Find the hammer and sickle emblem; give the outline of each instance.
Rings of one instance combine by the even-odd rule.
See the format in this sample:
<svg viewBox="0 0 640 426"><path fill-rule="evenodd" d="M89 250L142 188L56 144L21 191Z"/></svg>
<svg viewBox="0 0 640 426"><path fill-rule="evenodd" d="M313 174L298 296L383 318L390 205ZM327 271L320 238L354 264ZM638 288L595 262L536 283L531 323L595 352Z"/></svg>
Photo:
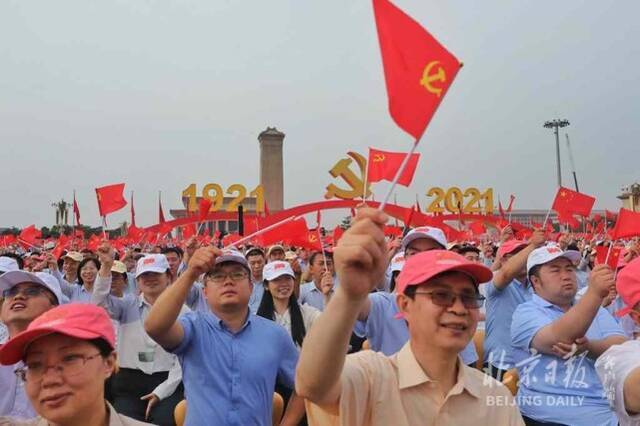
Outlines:
<svg viewBox="0 0 640 426"><path fill-rule="evenodd" d="M325 199L337 198L339 199L348 200L362 197L364 189L364 178L367 161L365 157L355 152L347 152L349 158L340 159L332 168L329 172L334 178L342 178L351 189L345 189L341 188L332 183L326 187L327 191L324 195ZM359 175L352 171L350 167L354 160L359 168ZM371 195L368 184L367 186L367 197Z"/></svg>
<svg viewBox="0 0 640 426"><path fill-rule="evenodd" d="M311 234L310 236L309 234L309 241L311 242L315 242L317 241L317 237L315 235Z"/></svg>
<svg viewBox="0 0 640 426"><path fill-rule="evenodd" d="M385 156L382 154L376 154L373 159L373 162L383 162L385 160Z"/></svg>
<svg viewBox="0 0 640 426"><path fill-rule="evenodd" d="M437 81L444 83L446 80L446 74L442 66L439 66L440 63L439 61L432 61L426 65L425 69L424 69L422 78L419 84L426 88L427 91L434 94L438 97L440 97L442 93L443 89L440 87L436 87L431 84ZM437 65L438 67L437 72L431 72Z"/></svg>

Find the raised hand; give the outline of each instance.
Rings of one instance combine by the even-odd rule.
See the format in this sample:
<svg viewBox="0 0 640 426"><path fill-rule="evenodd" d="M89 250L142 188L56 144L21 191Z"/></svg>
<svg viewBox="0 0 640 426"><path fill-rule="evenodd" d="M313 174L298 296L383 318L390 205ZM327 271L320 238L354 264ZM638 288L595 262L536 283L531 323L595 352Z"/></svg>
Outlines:
<svg viewBox="0 0 640 426"><path fill-rule="evenodd" d="M188 264L186 272L195 278L207 272L213 268L217 257L222 254L220 249L210 246L202 247L196 250L190 258Z"/></svg>
<svg viewBox="0 0 640 426"><path fill-rule="evenodd" d="M388 219L387 214L371 208L360 208L357 213L354 223L343 235L334 251L334 262L337 274L340 280L340 286L351 299L363 299L382 280L387 264L387 248L383 228Z"/></svg>

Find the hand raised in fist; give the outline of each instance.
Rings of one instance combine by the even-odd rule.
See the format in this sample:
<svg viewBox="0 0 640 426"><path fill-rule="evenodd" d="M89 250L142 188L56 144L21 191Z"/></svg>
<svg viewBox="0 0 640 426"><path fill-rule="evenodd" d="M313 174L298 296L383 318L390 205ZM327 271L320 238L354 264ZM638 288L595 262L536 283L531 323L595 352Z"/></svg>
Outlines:
<svg viewBox="0 0 640 426"><path fill-rule="evenodd" d="M537 248L542 247L546 242L546 238L545 231L541 229L535 229L532 234L529 240L529 244L533 245Z"/></svg>
<svg viewBox="0 0 640 426"><path fill-rule="evenodd" d="M387 214L371 208L360 208L357 213L355 220L350 229L345 232L334 251L334 265L340 281L340 287L351 299L363 299L382 280L387 264L387 248L383 228L388 219Z"/></svg>
<svg viewBox="0 0 640 426"><path fill-rule="evenodd" d="M608 265L604 264L600 264L595 266L591 273L589 281L589 290L593 290L598 294L600 298L604 298L608 296L611 289L615 287L614 273Z"/></svg>
<svg viewBox="0 0 640 426"><path fill-rule="evenodd" d="M107 241L103 241L97 249L97 254L100 264L105 266L109 271L113 264L115 256L115 252L111 245Z"/></svg>
<svg viewBox="0 0 640 426"><path fill-rule="evenodd" d="M323 275L321 280L320 285L321 290L324 295L328 295L333 289L333 277L331 273L327 271Z"/></svg>
<svg viewBox="0 0 640 426"><path fill-rule="evenodd" d="M189 273L194 279L210 270L214 267L216 258L223 253L220 249L210 246L202 247L196 250L190 258L188 264L186 273Z"/></svg>

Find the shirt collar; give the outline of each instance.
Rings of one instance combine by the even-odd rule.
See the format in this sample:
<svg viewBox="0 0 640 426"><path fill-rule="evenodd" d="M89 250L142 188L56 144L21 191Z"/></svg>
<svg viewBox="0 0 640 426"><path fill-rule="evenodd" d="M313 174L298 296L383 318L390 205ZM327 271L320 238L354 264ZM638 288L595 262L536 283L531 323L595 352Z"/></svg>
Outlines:
<svg viewBox="0 0 640 426"><path fill-rule="evenodd" d="M433 381L426 374L416 359L410 346L410 342L407 342L396 356L398 367L398 378L399 386L400 390ZM451 395L459 394L466 389L468 393L477 398L481 397L481 391L478 383L469 378L464 365L458 356L457 361L458 373L457 380L450 392Z"/></svg>
<svg viewBox="0 0 640 426"><path fill-rule="evenodd" d="M554 308L564 313L565 311L558 306L544 299L535 293L534 293L531 300L537 305L546 308Z"/></svg>
<svg viewBox="0 0 640 426"><path fill-rule="evenodd" d="M224 323L224 321L215 315L211 309L210 309L204 314L211 317L209 319L214 326L220 330L230 332L230 331ZM245 322L241 328L236 334L238 334L245 330L251 323L252 315L248 307L247 308L248 313Z"/></svg>
<svg viewBox="0 0 640 426"><path fill-rule="evenodd" d="M139 294L138 297L138 307L140 308L144 308L142 307L146 306L150 309L152 306L144 299L144 295L143 294Z"/></svg>

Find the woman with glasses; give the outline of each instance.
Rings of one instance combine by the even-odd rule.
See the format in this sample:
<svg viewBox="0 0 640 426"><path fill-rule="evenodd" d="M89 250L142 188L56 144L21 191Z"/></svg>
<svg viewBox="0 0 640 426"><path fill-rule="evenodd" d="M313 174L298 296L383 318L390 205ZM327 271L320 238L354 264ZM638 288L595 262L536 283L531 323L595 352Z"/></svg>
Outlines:
<svg viewBox="0 0 640 426"><path fill-rule="evenodd" d="M111 294L113 279L114 250L106 242L96 250L102 265L95 283L92 302L106 308L112 319L118 322L117 335L117 348L120 370L112 379L111 393L115 408L120 412L138 420L147 420L158 425L174 425L173 412L175 407L183 398L182 371L177 357L167 352L160 346L145 332L143 322L157 299L171 283L172 277L166 257L162 254L148 254L138 261L136 271L136 279L141 294L135 297L130 296L118 297ZM183 306L183 312L188 312L188 308Z"/></svg>
<svg viewBox="0 0 640 426"><path fill-rule="evenodd" d="M49 310L33 321L25 331L15 336L0 348L0 363L8 365L23 361L24 366L16 371L23 382L27 395L39 417L22 423L9 422L8 424L42 426L50 425L63 426L85 425L108 426L122 425L133 426L146 424L118 414L104 398L104 382L113 374L116 364L114 348L114 330L110 319L103 308L88 304L67 304ZM6 419L0 418L0 424L5 424Z"/></svg>

